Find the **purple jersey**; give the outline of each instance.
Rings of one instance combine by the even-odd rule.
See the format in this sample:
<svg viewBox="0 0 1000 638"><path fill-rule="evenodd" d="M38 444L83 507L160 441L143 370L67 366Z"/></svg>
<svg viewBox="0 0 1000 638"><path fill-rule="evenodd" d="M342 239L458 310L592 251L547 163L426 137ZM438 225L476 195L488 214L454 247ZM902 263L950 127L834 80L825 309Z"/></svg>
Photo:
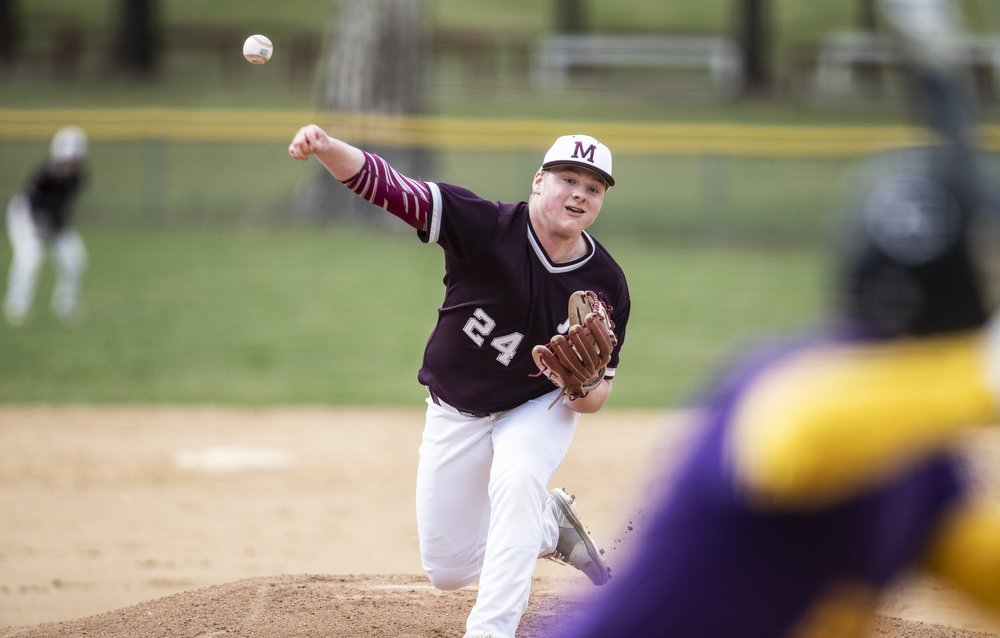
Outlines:
<svg viewBox="0 0 1000 638"><path fill-rule="evenodd" d="M603 247L587 233L583 235L590 248L584 257L569 263L553 264L542 248L530 225L527 202L512 204L486 201L468 190L445 184L428 183L432 202L426 228L418 233L422 241L440 244L445 252L445 295L436 326L429 339L418 379L446 402L467 412L492 412L510 409L553 390L552 383L543 376L533 377L538 371L530 352L535 345L547 343L554 334L568 331L568 299L576 290L590 290L601 294L611 309L618 341L607 369L607 377L613 377L623 343L630 309L628 288L622 270Z"/></svg>
<svg viewBox="0 0 1000 638"><path fill-rule="evenodd" d="M775 359L773 353L734 374L708 402L706 431L686 460L667 497L649 519L635 561L570 627L558 635L562 638L632 638L653 636L781 638L840 591L856 590L876 592L920 557L937 522L962 493L958 463L943 455L929 459L885 483L835 507L813 511L764 511L749 506L736 488L739 484L728 461L727 444L734 408L750 382Z"/></svg>

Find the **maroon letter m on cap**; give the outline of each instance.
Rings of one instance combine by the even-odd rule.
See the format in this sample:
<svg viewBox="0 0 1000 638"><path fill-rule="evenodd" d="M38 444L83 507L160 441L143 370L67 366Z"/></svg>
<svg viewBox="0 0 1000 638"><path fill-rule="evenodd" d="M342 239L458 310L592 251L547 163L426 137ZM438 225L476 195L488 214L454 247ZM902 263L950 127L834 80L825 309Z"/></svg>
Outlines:
<svg viewBox="0 0 1000 638"><path fill-rule="evenodd" d="M574 158L585 159L591 163L595 163L594 155L596 150L596 146L592 144L584 151L582 142L576 141L573 155L570 157Z"/></svg>

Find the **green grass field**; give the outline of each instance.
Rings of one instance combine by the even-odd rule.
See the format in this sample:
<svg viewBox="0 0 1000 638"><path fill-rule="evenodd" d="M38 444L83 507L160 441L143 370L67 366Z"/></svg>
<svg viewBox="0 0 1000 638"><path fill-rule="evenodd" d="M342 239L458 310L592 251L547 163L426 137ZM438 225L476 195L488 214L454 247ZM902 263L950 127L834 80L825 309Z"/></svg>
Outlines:
<svg viewBox="0 0 1000 638"><path fill-rule="evenodd" d="M423 348L443 295L443 258L439 248L420 244L409 232L372 233L350 230L264 234L186 233L116 233L83 229L91 260L85 291L86 316L78 327L66 327L54 319L47 306L53 271L47 266L31 321L18 329L0 323L0 402L390 405L418 405L424 392L415 379ZM680 406L715 364L737 344L765 333L801 328L821 315L825 288L823 260L813 251L695 249L615 238L604 241L629 275L633 309L619 374L609 408ZM10 257L7 242L2 242L0 261L5 269Z"/></svg>

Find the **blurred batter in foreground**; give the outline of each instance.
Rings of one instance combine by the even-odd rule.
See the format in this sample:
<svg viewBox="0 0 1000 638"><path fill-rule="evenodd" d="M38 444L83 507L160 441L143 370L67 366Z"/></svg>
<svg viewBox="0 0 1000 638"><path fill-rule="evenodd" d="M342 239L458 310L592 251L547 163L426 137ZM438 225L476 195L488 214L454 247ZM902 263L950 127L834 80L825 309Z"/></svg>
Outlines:
<svg viewBox="0 0 1000 638"><path fill-rule="evenodd" d="M892 155L873 165L854 205L855 221L840 254L839 316L824 333L763 349L730 370L705 399L701 436L682 463L667 495L649 516L633 563L568 626L554 633L562 638L671 637L757 638L862 636L882 590L908 567L925 566L1000 612L1000 511L976 501L965 484L963 467L948 449L963 430L995 423L1000 403L1000 322L994 318L1000 274L1000 212L996 197L966 141L964 91L943 56L919 47L912 49L916 92L943 144ZM937 44L946 44L936 8L924 5L897 23L933 35Z"/></svg>
<svg viewBox="0 0 1000 638"><path fill-rule="evenodd" d="M52 310L62 321L72 321L78 317L80 287L86 265L86 251L79 234L71 224L72 206L83 184L83 165L87 150L87 136L80 128L70 126L59 130L52 140L49 160L32 177L24 190L13 197L7 208L7 230L13 253L4 304L4 314L11 325L22 325L28 317L35 295L37 281L47 248L51 250L57 269L57 278L51 301Z"/></svg>

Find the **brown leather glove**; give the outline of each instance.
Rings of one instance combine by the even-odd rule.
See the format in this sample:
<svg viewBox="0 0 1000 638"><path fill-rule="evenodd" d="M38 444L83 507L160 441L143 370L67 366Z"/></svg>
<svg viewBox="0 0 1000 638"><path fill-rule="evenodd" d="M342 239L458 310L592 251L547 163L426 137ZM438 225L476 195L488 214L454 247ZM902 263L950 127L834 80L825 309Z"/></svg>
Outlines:
<svg viewBox="0 0 1000 638"><path fill-rule="evenodd" d="M613 332L614 324L610 317L611 307L604 303L600 295L591 291L578 291L571 295L568 306L570 325L567 335L554 335L548 344L535 346L532 351L533 359L540 370L539 374L543 374L562 390L552 405L565 395L571 400L585 396L600 384L604 377L607 365L610 360L612 350L617 343L617 338Z"/></svg>

